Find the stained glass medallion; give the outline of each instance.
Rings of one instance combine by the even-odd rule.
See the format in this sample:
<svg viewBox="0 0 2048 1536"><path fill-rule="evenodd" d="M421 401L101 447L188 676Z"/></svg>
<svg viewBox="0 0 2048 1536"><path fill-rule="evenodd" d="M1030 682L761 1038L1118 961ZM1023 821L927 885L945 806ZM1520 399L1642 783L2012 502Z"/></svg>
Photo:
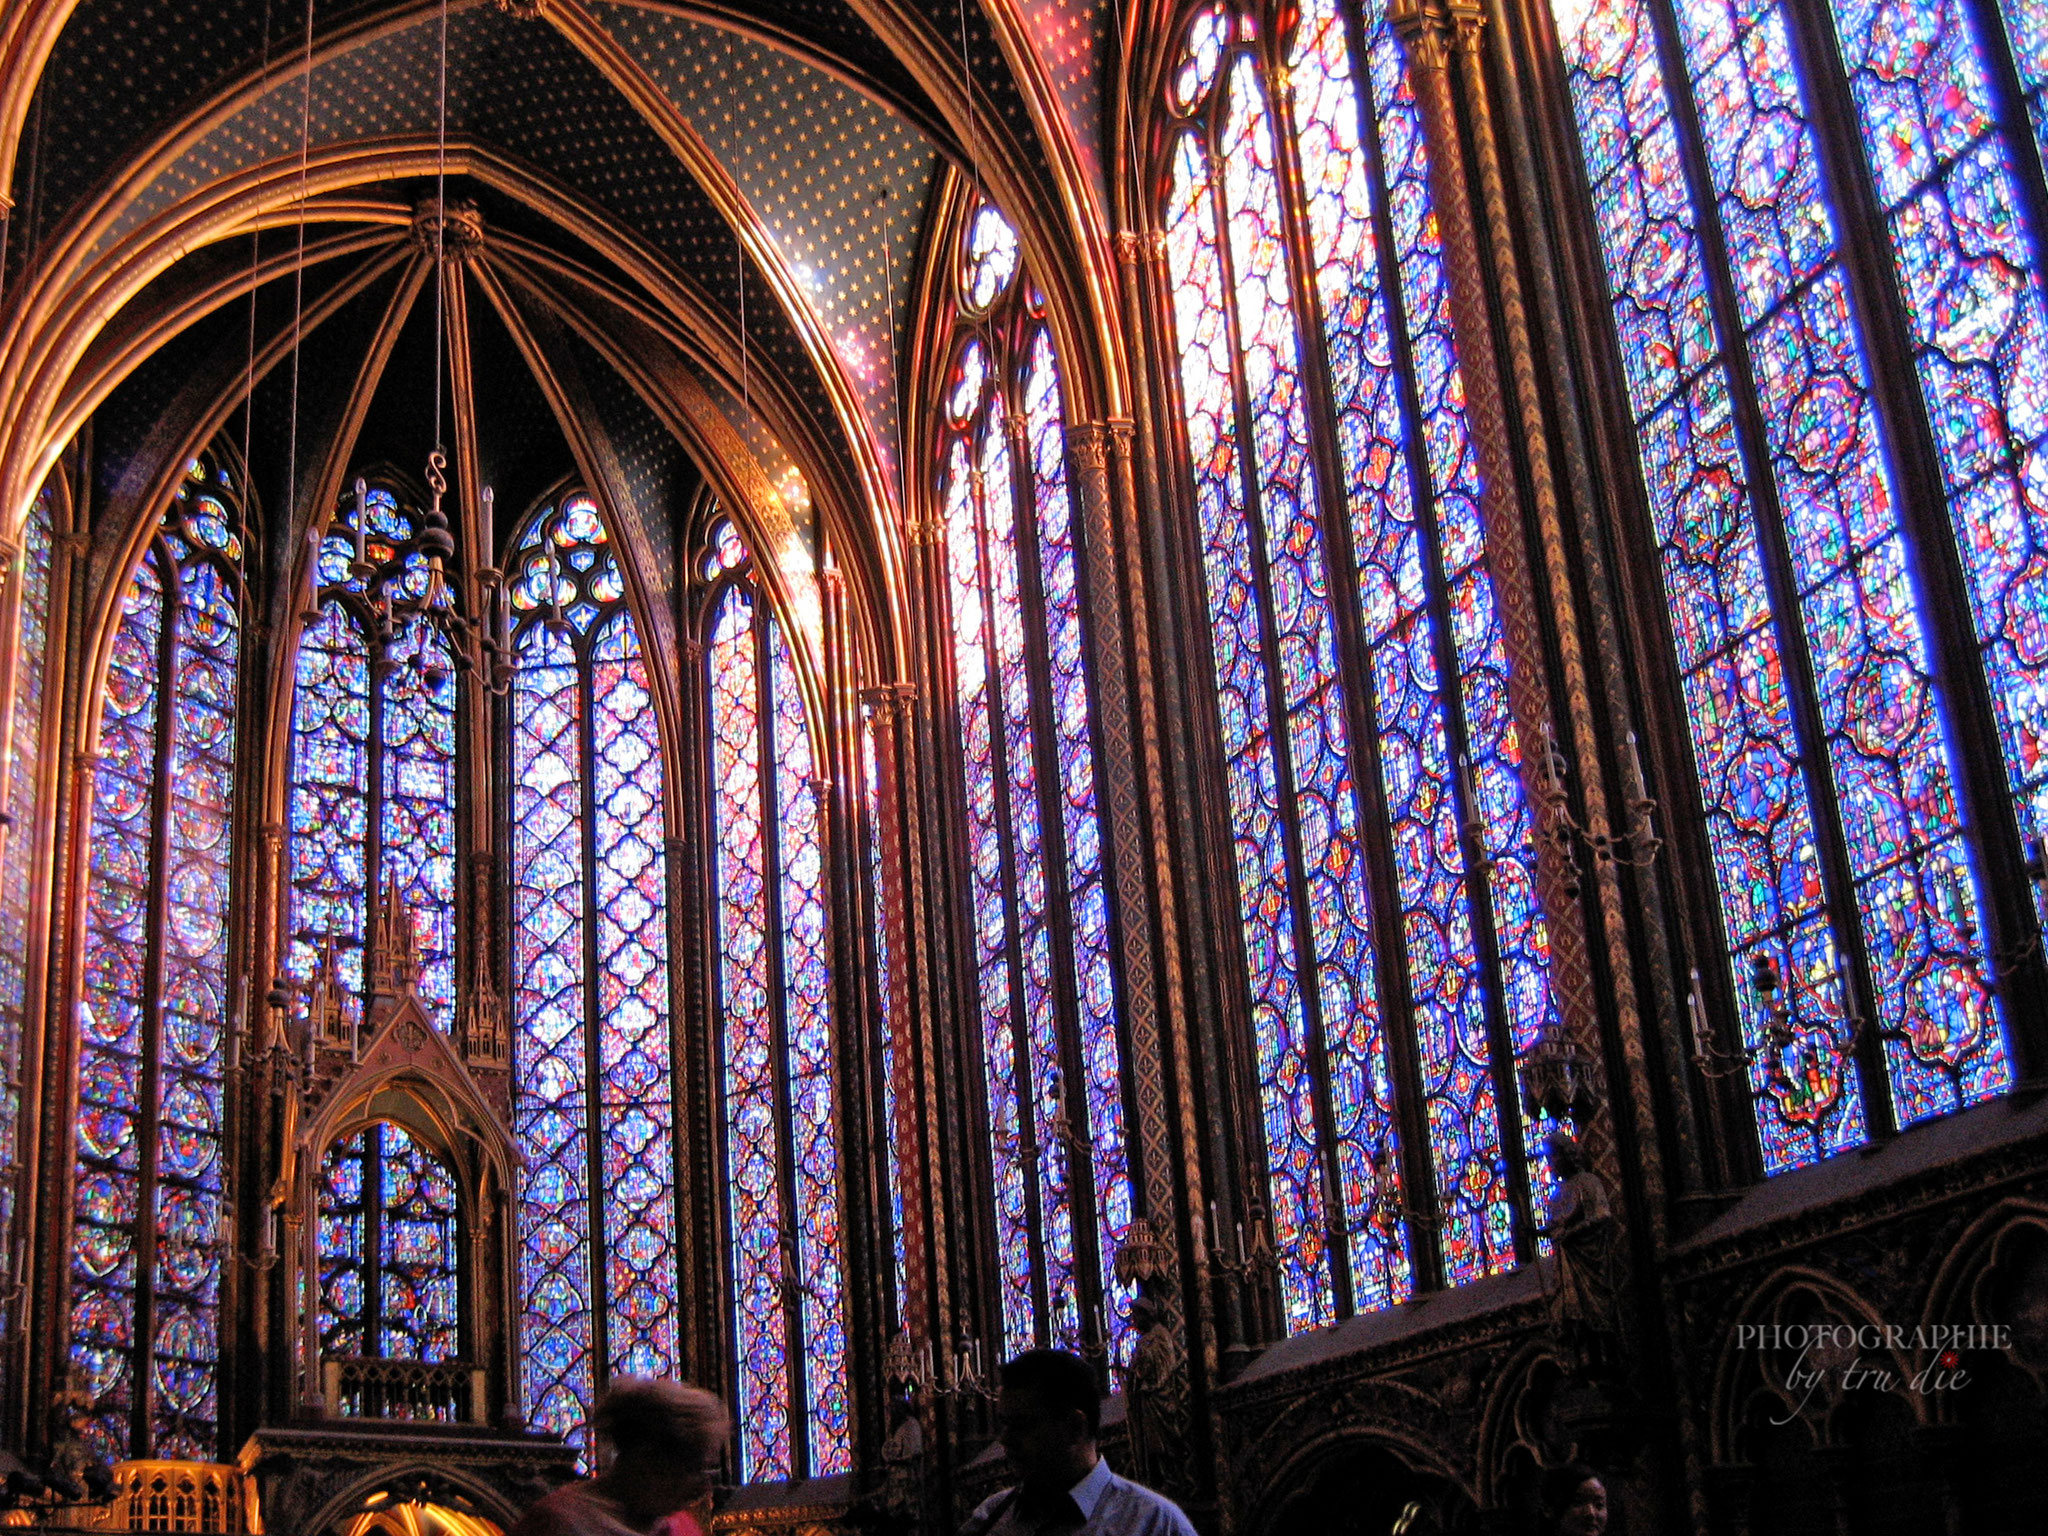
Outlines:
<svg viewBox="0 0 2048 1536"><path fill-rule="evenodd" d="M1060 369L1036 287L1019 279L1017 239L992 205L981 204L965 224L969 260L956 299L955 363L946 381L938 490L952 619L955 706L962 734L967 880L995 1192L994 1210L1005 1350L1106 1341L1118 1359L1129 1346L1128 1291L1114 1276L1115 1248L1135 1215L1126 1122L1124 1056L1102 833L1097 817L1095 745L1075 493L1068 473Z"/></svg>
<svg viewBox="0 0 2048 1536"><path fill-rule="evenodd" d="M784 628L753 584L751 561L730 520L719 520L710 539L717 571L704 596L707 630L705 656L716 899L716 994L723 1063L723 1131L742 1468L747 1480L827 1475L852 1464L830 941L823 863L824 816L804 689Z"/></svg>
<svg viewBox="0 0 2048 1536"><path fill-rule="evenodd" d="M1504 644L1479 513L1480 488L1417 105L1384 7L1367 0L1352 31L1333 0L1310 0L1272 53L1244 13L1217 6L1194 15L1166 89L1184 128L1169 143L1163 213L1181 412L1189 443L1233 851L1245 979L1267 1156L1266 1198L1290 1332L1502 1271L1532 1250L1551 1182L1542 1148L1549 1124L1524 1120L1512 1064L1556 1017L1517 737L1508 711ZM1304 197L1294 212L1281 166L1298 163ZM1272 111L1274 68L1285 68L1287 119ZM1421 1128L1423 1145L1403 1145L1403 1122Z"/></svg>
<svg viewBox="0 0 2048 1536"><path fill-rule="evenodd" d="M99 1454L218 1459L218 1381L224 1206L223 1108L228 926L232 894L231 827L241 635L239 522L228 480L209 458L194 461L124 591L99 721L100 756L93 783L82 975L78 1007L78 1105L69 1314L70 1362L90 1399L87 1436Z"/></svg>
<svg viewBox="0 0 2048 1536"><path fill-rule="evenodd" d="M666 823L662 753L651 680L608 529L592 498L572 493L527 519L508 562L515 659L511 685L513 1054L515 1134L528 1160L519 1180L522 1381L528 1423L583 1443L588 1415L605 1380L614 1375L673 1376L680 1362Z"/></svg>
<svg viewBox="0 0 2048 1536"><path fill-rule="evenodd" d="M1988 691L2018 830L2037 831L2044 763L2038 738L2048 653L2020 639L2048 608L2041 530L2016 487L2039 451L2042 417L2025 382L2043 333L2041 283L2012 148L1997 129L1984 47L1956 6L1827 6L1841 50L1816 63L1785 4L1688 0L1670 18L1627 0L1556 9L1640 449L1718 883L1729 992L1739 1010L1765 1172L1801 1166L1862 1143L1879 1120L1904 1126L2004 1091L2013 1075L1983 939L1982 826L1972 833L1954 741L1978 735L1935 666L1936 633L1950 618L1924 605L1930 577L1953 560ZM1925 431L1934 450L1954 545L1926 543L1902 518L1901 443ZM1884 243L1863 252L1897 281L1889 293L1858 279L1852 248L1864 231L1837 215L1832 189L1862 179L1882 213ZM1905 339L1918 366L1919 412L1876 388L1870 340L1881 331ZM1848 111L1862 143L1831 151L1818 123L1827 111ZM1782 978L1773 1019L1754 975ZM1872 1030L1883 1043L1877 1059L1851 1049Z"/></svg>

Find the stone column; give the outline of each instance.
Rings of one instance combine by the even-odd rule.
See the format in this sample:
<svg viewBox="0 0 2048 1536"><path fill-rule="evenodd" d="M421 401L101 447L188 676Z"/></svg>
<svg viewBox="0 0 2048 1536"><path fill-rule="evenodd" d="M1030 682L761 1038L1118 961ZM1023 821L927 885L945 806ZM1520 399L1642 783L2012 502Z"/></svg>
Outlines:
<svg viewBox="0 0 2048 1536"><path fill-rule="evenodd" d="M1531 809L1537 858L1536 887L1551 945L1551 983L1569 1041L1588 1062L1603 1058L1575 846L1576 826L1568 810L1532 571L1529 563L1500 351L1496 345L1480 236L1469 195L1464 142L1452 76L1453 60L1480 23L1476 7L1453 0L1394 0L1388 16L1402 39L1427 141L1429 187L1438 221L1470 426L1483 483L1480 501L1489 569L1500 615L1525 796ZM1577 1129L1589 1161L1604 1176L1618 1181L1620 1168L1607 1094L1601 1089Z"/></svg>

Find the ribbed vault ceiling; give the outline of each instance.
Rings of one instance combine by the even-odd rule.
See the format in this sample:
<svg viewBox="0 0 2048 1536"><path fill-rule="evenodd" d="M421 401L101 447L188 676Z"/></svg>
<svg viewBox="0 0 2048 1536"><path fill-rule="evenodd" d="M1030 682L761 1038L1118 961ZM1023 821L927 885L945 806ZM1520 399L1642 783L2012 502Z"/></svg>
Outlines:
<svg viewBox="0 0 2048 1536"><path fill-rule="evenodd" d="M816 547L808 499L855 510L893 478L897 379L925 227L941 166L1049 160L1014 70L1018 45L1035 50L1040 99L1056 101L1065 157L1099 179L1102 73L1112 6L1036 0L1008 9L1012 56L979 0L541 0L313 1L310 85L304 7L295 0L81 0L63 21L21 125L6 255L11 283L70 247L84 269L240 177L309 159L410 145L409 173L328 198L306 219L192 249L111 318L68 387L74 426L91 414L110 501L143 493L153 462L201 427L245 434L263 504L311 517L330 453L416 469L433 437L433 301L401 290L434 285L412 219L440 182L416 173L418 148L438 142L445 56L447 196L477 205L485 238L453 284L469 328L476 471L498 490L501 524L564 475L604 475L663 586L674 580L677 508L698 478L780 509L791 548ZM253 355L258 384L246 408L239 401ZM63 0L23 0L52 15Z"/></svg>

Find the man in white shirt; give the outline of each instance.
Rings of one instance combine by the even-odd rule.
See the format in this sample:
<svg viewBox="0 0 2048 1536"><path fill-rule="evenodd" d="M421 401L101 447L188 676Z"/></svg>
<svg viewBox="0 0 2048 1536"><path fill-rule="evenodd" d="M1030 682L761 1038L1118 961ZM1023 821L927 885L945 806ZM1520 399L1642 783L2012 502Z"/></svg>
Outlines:
<svg viewBox="0 0 2048 1536"><path fill-rule="evenodd" d="M1100 1393L1094 1370L1076 1354L1041 1348L1022 1354L1001 1367L997 1414L1002 1445L1021 1483L986 1500L963 1527L962 1536L1195 1536L1185 1514L1166 1497L1113 1473L1098 1452Z"/></svg>

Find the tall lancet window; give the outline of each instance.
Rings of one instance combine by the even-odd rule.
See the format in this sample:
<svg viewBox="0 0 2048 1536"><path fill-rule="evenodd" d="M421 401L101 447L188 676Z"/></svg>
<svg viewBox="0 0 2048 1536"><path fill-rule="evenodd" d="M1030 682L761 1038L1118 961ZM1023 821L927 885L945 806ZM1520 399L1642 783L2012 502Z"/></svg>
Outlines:
<svg viewBox="0 0 2048 1536"><path fill-rule="evenodd" d="M719 521L703 564L709 789L716 902L713 995L722 1054L724 1167L743 1476L750 1480L819 1476L850 1470L851 1455L829 907L824 862L825 812L816 747L787 632L757 584L748 551L730 521Z"/></svg>
<svg viewBox="0 0 2048 1536"><path fill-rule="evenodd" d="M936 485L943 520L964 795L967 881L992 1166L1003 1351L1110 1341L1121 1358L1129 1330L1114 1273L1115 1247L1133 1218L1123 1043L1096 784L1093 708L1085 642L1076 497L1068 472L1060 370L1042 299L1021 267L1018 237L992 205L975 207L952 259L956 324L938 445Z"/></svg>
<svg viewBox="0 0 2048 1536"><path fill-rule="evenodd" d="M337 509L318 553L316 616L301 633L296 662L291 754L290 971L302 980L313 976L331 950L352 1008L363 1003L365 941L373 894L394 887L419 932L422 1005L441 1029L451 1028L454 1010L456 739L456 668L445 636L418 618L394 628L380 619L373 596L416 597L426 590L426 557L419 547L421 515L389 487L372 485L361 499L349 495Z"/></svg>
<svg viewBox="0 0 2048 1536"><path fill-rule="evenodd" d="M889 926L888 883L886 877L888 829L884 814L881 756L872 723L862 734L865 869L874 962L875 1014L880 1023L880 1102L885 1130L884 1171L892 1285L886 1314L892 1330L905 1329L910 1315L910 1265L906 1213L908 1164L915 1155L915 1093L907 1087L914 1071L904 1009L899 1007L895 988L900 983Z"/></svg>
<svg viewBox="0 0 2048 1536"><path fill-rule="evenodd" d="M1521 1124L1512 1063L1554 1016L1518 741L1509 713L1503 641L1480 516L1479 485L1417 110L1382 0L1305 0L1300 8L1215 6L1195 15L1169 83L1164 201L1173 330L1208 609L1273 1225L1286 1323L1294 1331L1403 1300L1419 1285L1457 1285L1513 1266L1543 1199L1542 1126Z"/></svg>
<svg viewBox="0 0 2048 1536"><path fill-rule="evenodd" d="M2041 265L2048 197L2028 116L2038 105L2048 27L2037 7L1939 0L1558 0L1552 5L1620 347L1713 868L1720 932L1699 987L1740 1022L1764 1172L1795 1168L2005 1091L2013 1077L1995 981L1994 941L2022 952L2030 939L1989 932L1990 889L2022 890L2020 840L2048 832L2048 521L2042 510L2048 334Z"/></svg>
<svg viewBox="0 0 2048 1536"><path fill-rule="evenodd" d="M78 1028L78 1102L69 1320L71 1362L90 1400L88 1434L104 1456L219 1460L218 1403L224 1227L223 1060L226 1020L242 565L240 493L229 474L210 458L193 462L125 587L101 707L91 815Z"/></svg>
<svg viewBox="0 0 2048 1536"><path fill-rule="evenodd" d="M595 1396L612 1375L676 1375L680 1362L668 892L663 755L652 685L617 553L598 507L588 495L572 493L529 519L509 560L515 653L510 705L513 1067L516 1139L525 1158L518 1193L521 1374L526 1417L531 1426L581 1439Z"/></svg>
<svg viewBox="0 0 2048 1536"><path fill-rule="evenodd" d="M21 1061L31 988L29 955L38 848L44 824L42 775L57 492L48 484L33 501L21 532L14 687L7 741L7 827L0 850L0 1073L0 1210L0 1251L12 1255L17 1176L21 1165ZM12 1259L0 1261L0 1330L5 1330L13 1314Z"/></svg>

